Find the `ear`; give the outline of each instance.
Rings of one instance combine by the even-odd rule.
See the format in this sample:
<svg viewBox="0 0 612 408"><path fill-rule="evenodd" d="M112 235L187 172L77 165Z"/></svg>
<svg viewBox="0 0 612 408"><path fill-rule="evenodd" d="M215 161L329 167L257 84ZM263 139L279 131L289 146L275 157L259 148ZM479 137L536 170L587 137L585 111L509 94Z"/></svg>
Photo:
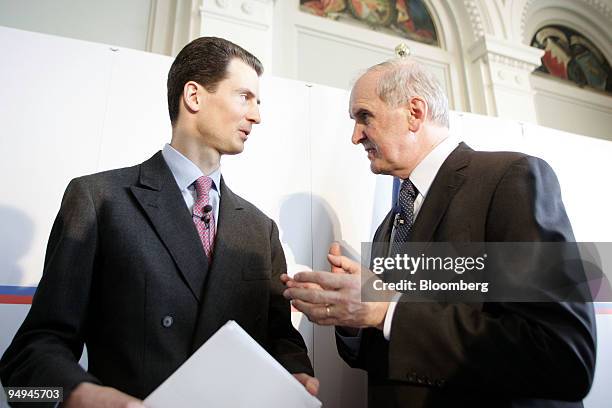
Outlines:
<svg viewBox="0 0 612 408"><path fill-rule="evenodd" d="M422 98L417 96L410 99L407 108L409 112L409 118L408 118L410 130L413 132L418 132L423 124L426 120L428 115L428 107L426 102Z"/></svg>
<svg viewBox="0 0 612 408"><path fill-rule="evenodd" d="M198 112L201 109L203 100L201 93L201 86L197 83L193 81L188 81L190 82L185 83L182 96L183 103L186 109L192 113Z"/></svg>

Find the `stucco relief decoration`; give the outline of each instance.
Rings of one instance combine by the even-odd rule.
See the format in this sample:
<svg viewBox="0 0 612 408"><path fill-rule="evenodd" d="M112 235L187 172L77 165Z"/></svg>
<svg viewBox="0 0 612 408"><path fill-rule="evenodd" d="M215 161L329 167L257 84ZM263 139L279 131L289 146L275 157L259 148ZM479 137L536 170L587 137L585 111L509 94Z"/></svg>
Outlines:
<svg viewBox="0 0 612 408"><path fill-rule="evenodd" d="M581 86L586 86L605 92L612 93L612 72L609 63L599 49L583 35L567 27L554 25L541 28L534 36L531 43L532 46L546 50L542 60L542 64L536 71L547 73L556 77L571 81Z"/></svg>
<svg viewBox="0 0 612 408"><path fill-rule="evenodd" d="M431 15L422 0L300 0L300 9L311 14L349 23L366 25L374 30L400 36L412 40L432 45L439 46L438 36Z"/></svg>

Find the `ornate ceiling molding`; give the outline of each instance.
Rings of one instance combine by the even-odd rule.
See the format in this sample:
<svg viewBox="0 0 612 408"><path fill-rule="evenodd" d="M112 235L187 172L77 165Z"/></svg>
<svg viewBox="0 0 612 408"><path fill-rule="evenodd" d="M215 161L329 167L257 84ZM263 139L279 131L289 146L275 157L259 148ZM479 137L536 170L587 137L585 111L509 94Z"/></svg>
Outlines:
<svg viewBox="0 0 612 408"><path fill-rule="evenodd" d="M582 0L596 10L599 14L603 15L607 20L612 21L612 9L607 6L606 3L600 0Z"/></svg>
<svg viewBox="0 0 612 408"><path fill-rule="evenodd" d="M522 10L520 28L521 36L525 31L525 27L527 19L527 14L534 0L527 0Z"/></svg>
<svg viewBox="0 0 612 408"><path fill-rule="evenodd" d="M612 10L604 1L598 0L580 0L592 9L599 15L601 15L612 24ZM521 33L524 33L525 28L528 17L531 7L535 0L527 0L523 8L521 18Z"/></svg>

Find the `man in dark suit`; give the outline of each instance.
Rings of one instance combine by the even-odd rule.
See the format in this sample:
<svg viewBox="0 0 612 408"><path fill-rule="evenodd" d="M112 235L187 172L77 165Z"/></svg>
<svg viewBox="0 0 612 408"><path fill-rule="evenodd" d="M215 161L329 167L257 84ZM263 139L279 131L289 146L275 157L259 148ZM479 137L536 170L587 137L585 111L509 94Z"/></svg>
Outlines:
<svg viewBox="0 0 612 408"><path fill-rule="evenodd" d="M291 324L289 302L281 295L284 287L278 277L287 269L276 224L250 203L233 193L220 175L220 156L241 153L253 125L259 123L259 78L263 69L258 59L242 48L221 38L203 37L188 44L178 55L168 74L168 103L173 132L171 144L140 165L77 178L70 182L49 239L43 274L28 315L2 359L0 373L4 386L63 386L66 407L135 406L171 374L219 328L229 320L235 320L301 382L313 394L318 388L303 340ZM85 343L88 351L88 371L77 364Z"/></svg>
<svg viewBox="0 0 612 408"><path fill-rule="evenodd" d="M333 272L300 272L292 279L282 276L288 287L284 295L293 300L293 305L316 323L337 326L336 337L339 353L350 366L367 370L369 382L369 407L579 407L590 388L594 376L596 337L592 304L585 302L565 302L558 294L541 291L540 302L402 302L406 295L382 302L361 302L362 285L360 264L340 255L338 245L331 246L329 258ZM394 60L370 68L355 84L350 97L350 115L356 122L351 142L365 146L373 173L392 175L402 180L397 206L386 217L375 233L372 257L386 257L395 254L394 246L403 242L570 242L575 240L562 201L558 182L552 169L542 160L519 153L501 152L478 152L450 138L447 99L438 83L421 65L407 60Z"/></svg>

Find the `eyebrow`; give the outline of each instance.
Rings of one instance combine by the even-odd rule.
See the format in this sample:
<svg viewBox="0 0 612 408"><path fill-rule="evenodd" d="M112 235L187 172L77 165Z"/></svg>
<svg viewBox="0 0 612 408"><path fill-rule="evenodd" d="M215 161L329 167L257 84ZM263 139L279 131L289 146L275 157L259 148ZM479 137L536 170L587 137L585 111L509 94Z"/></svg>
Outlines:
<svg viewBox="0 0 612 408"><path fill-rule="evenodd" d="M240 94L246 94L250 97L248 98L255 98L255 95L250 89L246 88L240 88L236 91ZM260 105L261 101L258 97L257 100L257 104Z"/></svg>
<svg viewBox="0 0 612 408"><path fill-rule="evenodd" d="M359 118L362 114L366 113L372 116L373 116L371 112L368 110L364 108L359 108L355 114L352 113L350 109L349 110L349 115L351 119L355 120L359 120Z"/></svg>

